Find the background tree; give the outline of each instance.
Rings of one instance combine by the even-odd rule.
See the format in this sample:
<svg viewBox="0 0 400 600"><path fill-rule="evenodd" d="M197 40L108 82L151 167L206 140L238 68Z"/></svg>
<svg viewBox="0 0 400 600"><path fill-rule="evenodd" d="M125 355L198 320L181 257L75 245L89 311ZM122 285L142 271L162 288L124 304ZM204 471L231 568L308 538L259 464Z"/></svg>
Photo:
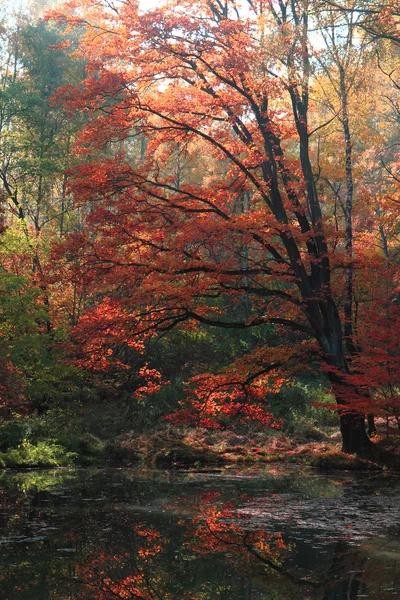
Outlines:
<svg viewBox="0 0 400 600"><path fill-rule="evenodd" d="M28 24L26 15L21 14L12 19L5 19L2 40L4 61L1 68L0 125L0 172L2 211L2 230L0 234L1 301L0 316L2 335L2 355L13 367L25 395L25 407L22 402L22 392L18 394L18 402L7 402L7 410L42 410L49 405L50 399L77 387L71 382L72 370L62 364L64 331L70 324L66 318L60 319L62 298L72 297L72 289L64 285L64 291L50 289L48 258L51 242L64 234L65 230L79 226L79 216L72 215L66 190L65 170L72 158L69 148L78 124L59 107L51 106L50 97L63 82L79 77L80 62L71 59L65 48L60 47L59 31L46 24Z"/></svg>

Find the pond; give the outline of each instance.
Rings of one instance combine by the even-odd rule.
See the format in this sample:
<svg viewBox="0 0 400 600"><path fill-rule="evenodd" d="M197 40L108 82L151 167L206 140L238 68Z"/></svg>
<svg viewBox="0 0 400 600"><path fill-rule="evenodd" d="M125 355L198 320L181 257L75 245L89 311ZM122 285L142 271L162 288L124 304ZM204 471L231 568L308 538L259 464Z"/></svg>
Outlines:
<svg viewBox="0 0 400 600"><path fill-rule="evenodd" d="M131 599L156 600L340 600L368 598L376 600L400 599L400 478L366 473L325 476L308 469L275 466L260 470L223 469L210 472L153 471L126 469L104 469L7 472L0 474L0 600L87 600Z"/></svg>

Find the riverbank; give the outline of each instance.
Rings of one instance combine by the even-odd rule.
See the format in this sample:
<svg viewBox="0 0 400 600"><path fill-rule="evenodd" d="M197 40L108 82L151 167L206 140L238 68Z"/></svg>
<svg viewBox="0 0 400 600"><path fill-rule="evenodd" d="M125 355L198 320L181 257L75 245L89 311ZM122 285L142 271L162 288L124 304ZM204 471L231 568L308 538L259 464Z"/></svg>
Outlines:
<svg viewBox="0 0 400 600"><path fill-rule="evenodd" d="M90 434L84 436L72 447L53 439L30 440L26 439L0 453L0 468L44 468L75 465L84 466L108 464L115 466L131 466L139 464L160 468L204 469L229 464L241 466L246 465L261 465L275 462L300 464L330 470L377 470L400 471L400 454L397 431L393 430L388 434L380 431L375 439L371 456L363 457L346 454L341 451L340 435L322 431L305 424L302 430L291 436L279 431L255 432L209 431L201 428L193 429L166 427L151 433L141 434L130 432L109 440L101 440Z"/></svg>
<svg viewBox="0 0 400 600"><path fill-rule="evenodd" d="M340 436L335 435L316 440L288 436L282 433L258 433L242 435L231 432L209 432L202 429L185 430L173 429L160 431L148 436L127 436L108 444L109 460L127 464L137 462L143 462L157 467L196 468L205 468L225 464L250 465L277 462L301 464L324 469L369 470L391 470L400 471L400 455L397 438L377 435L373 448L373 456L363 457L343 453L341 449Z"/></svg>

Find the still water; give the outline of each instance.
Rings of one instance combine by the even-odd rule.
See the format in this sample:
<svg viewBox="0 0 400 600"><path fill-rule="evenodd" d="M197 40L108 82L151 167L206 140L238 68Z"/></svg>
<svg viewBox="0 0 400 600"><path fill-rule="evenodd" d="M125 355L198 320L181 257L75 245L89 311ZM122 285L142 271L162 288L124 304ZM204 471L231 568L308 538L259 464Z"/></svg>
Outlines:
<svg viewBox="0 0 400 600"><path fill-rule="evenodd" d="M376 600L400 599L400 478L371 474L325 476L310 470L275 466L258 471L226 469L209 473L171 472L121 469L99 470L64 470L0 474L0 600L107 600L124 599L147 600L341 600L368 598Z"/></svg>

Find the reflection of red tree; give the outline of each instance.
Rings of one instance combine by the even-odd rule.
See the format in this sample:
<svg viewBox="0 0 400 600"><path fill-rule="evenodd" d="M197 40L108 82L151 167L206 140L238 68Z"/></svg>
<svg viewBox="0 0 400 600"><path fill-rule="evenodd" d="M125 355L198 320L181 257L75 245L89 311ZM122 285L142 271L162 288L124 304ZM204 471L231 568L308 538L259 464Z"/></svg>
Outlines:
<svg viewBox="0 0 400 600"><path fill-rule="evenodd" d="M98 553L90 558L85 564L76 566L76 576L80 583L84 585L81 595L81 599L110 600L114 598L151 600L156 599L165 599L169 596L160 594L157 588L161 581L154 573L149 574L152 564L152 560L161 552L163 539L157 529L140 523L133 526L133 534L137 543L136 553L108 554L106 552Z"/></svg>
<svg viewBox="0 0 400 600"><path fill-rule="evenodd" d="M284 562L294 550L294 545L286 543L281 533L271 533L265 530L265 525L253 518L249 521L248 514L242 513L239 509L255 500L251 497L232 492L228 501L222 492L207 492L192 500L184 496L172 505L171 509L187 517L178 522L184 527L183 544L178 542L178 556L183 557L186 551L199 557L209 556L218 557L218 561L229 565L240 576L262 579L267 575L277 576L276 588L303 593L321 589L321 582L314 582L287 568ZM216 589L211 582L207 583L207 595L193 587L193 580L183 582L183 588L176 592L176 574L165 568L168 561L168 539L162 536L158 530L140 522L132 527L132 538L130 547L117 553L107 552L92 554L85 563L76 567L75 579L79 589L79 600L111 600L116 598L138 600L195 600L201 598L211 598Z"/></svg>
<svg viewBox="0 0 400 600"><path fill-rule="evenodd" d="M241 563L257 560L265 565L278 571L282 570L282 561L294 547L285 543L281 533L269 533L261 529L254 529L250 531L244 527L243 516L238 511L233 501L218 502L221 496L219 492L202 494L200 498L200 514L192 520L190 529L187 534L191 541L189 543L191 549L200 554L228 553L230 559L240 558ZM247 503L252 500L250 498L246 498Z"/></svg>

